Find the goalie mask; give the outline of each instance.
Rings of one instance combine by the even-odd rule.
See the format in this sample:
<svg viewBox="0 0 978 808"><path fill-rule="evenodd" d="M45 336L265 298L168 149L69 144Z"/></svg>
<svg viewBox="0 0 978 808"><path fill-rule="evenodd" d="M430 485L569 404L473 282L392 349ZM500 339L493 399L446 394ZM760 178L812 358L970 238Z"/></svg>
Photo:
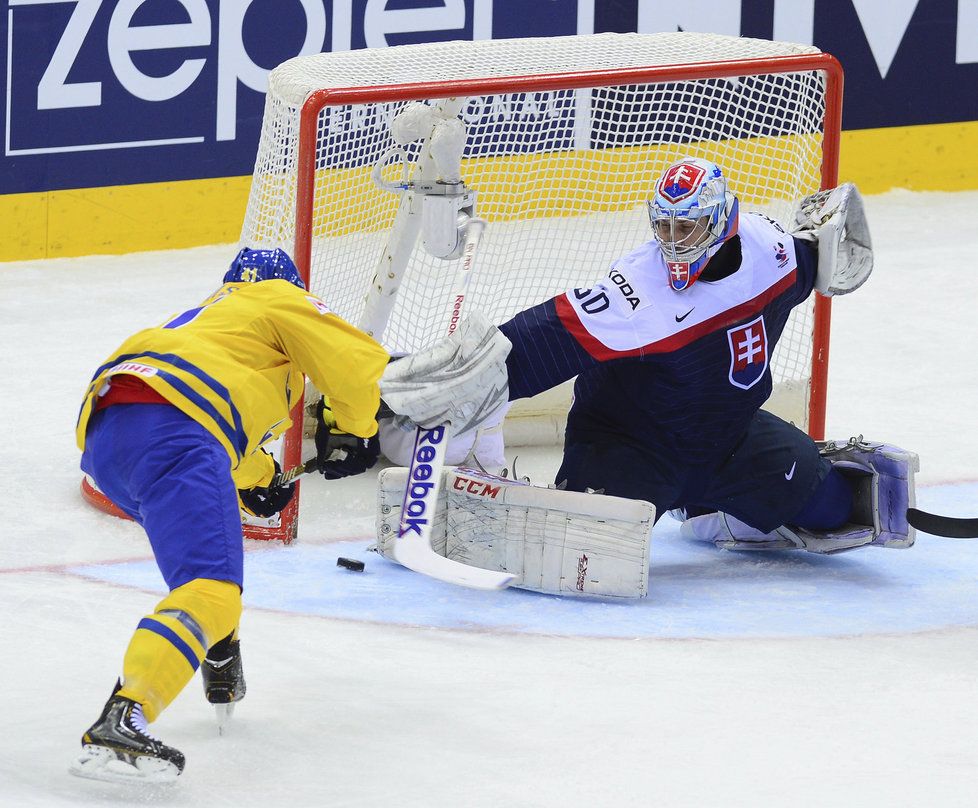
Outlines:
<svg viewBox="0 0 978 808"><path fill-rule="evenodd" d="M306 288L298 269L287 253L280 249L270 250L243 248L232 262L223 279L223 283L242 282L257 282L274 279L283 279L302 289Z"/></svg>
<svg viewBox="0 0 978 808"><path fill-rule="evenodd" d="M698 158L685 158L668 167L656 183L654 197L646 203L655 239L660 246L668 270L670 286L676 291L681 291L692 285L724 242L736 234L738 227L738 199L729 189L720 168L712 162Z"/></svg>

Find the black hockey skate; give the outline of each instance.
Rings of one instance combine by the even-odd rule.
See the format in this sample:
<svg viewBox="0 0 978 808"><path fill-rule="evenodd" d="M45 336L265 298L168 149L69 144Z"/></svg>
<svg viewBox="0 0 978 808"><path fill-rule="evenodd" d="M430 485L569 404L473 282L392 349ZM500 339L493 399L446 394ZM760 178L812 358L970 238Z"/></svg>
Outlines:
<svg viewBox="0 0 978 808"><path fill-rule="evenodd" d="M133 700L113 694L105 706L100 717L82 736L82 753L70 767L69 772L81 777L114 782L173 783L184 768L185 758L181 752L164 744L147 732L141 705Z"/></svg>
<svg viewBox="0 0 978 808"><path fill-rule="evenodd" d="M240 651L240 642L232 639L233 635L229 635L209 649L200 669L207 701L215 705L217 716L219 732L223 734L227 722L233 714L234 704L242 699L247 694Z"/></svg>

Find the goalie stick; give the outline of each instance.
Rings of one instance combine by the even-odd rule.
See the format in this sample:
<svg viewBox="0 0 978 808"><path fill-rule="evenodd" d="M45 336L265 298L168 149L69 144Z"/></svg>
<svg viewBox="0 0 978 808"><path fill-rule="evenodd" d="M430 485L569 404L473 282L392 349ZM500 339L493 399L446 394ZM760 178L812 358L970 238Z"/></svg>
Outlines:
<svg viewBox="0 0 978 808"><path fill-rule="evenodd" d="M414 571L446 582L482 590L495 590L505 588L515 579L516 575L470 566L441 556L431 548L431 531L439 493L451 425L446 423L429 429L418 427L401 512L401 520L392 553L397 562ZM461 260L455 279L451 298L453 302L448 334L452 334L458 326L478 246L486 225L485 220L473 217L469 222ZM276 475L270 485L286 485L296 478L317 469L317 458L311 458L303 464Z"/></svg>
<svg viewBox="0 0 978 808"><path fill-rule="evenodd" d="M978 518L960 518L933 514L910 507L907 511L907 522L916 529L934 536L963 539L978 538Z"/></svg>
<svg viewBox="0 0 978 808"><path fill-rule="evenodd" d="M512 574L472 567L440 555L431 548L431 536L449 438L450 422L428 429L418 426L408 474L397 537L393 544L393 556L397 562L410 569L442 581L482 590L504 589L516 578ZM447 335L454 333L459 322L477 249L486 224L484 219L473 218L469 221L461 261L455 277L452 294L453 306Z"/></svg>

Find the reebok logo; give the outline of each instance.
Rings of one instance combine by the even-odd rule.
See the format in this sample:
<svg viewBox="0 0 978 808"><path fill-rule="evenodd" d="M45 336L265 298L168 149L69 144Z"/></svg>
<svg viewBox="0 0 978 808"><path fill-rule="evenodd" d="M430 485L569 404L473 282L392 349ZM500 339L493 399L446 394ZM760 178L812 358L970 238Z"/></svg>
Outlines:
<svg viewBox="0 0 978 808"><path fill-rule="evenodd" d="M439 426L428 430L420 430L416 442L409 480L402 505L401 516L398 537L403 536L412 531L418 536L422 536L422 529L430 523L429 511L433 509L436 504L431 494L436 485L429 481L433 475L432 461L436 459L437 453L436 446L443 442L446 427Z"/></svg>
<svg viewBox="0 0 978 808"><path fill-rule="evenodd" d="M696 308L694 307L682 315L675 315L675 320L677 323L682 321Z"/></svg>

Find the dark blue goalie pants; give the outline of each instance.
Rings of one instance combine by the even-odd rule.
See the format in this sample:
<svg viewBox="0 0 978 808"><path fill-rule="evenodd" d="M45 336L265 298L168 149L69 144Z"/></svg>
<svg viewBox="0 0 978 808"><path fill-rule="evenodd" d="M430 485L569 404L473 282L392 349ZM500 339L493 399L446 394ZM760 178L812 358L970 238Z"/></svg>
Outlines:
<svg viewBox="0 0 978 808"><path fill-rule="evenodd" d="M757 412L746 432L730 452L710 463L688 464L682 458L653 453L605 434L592 440L567 441L556 482L567 481L567 490L603 490L605 494L650 501L656 506L657 516L677 507L700 512L720 510L765 533L786 524L815 530L836 527L846 521L851 507L851 493L841 474L832 471L831 464L820 456L814 441L798 428L763 410Z"/></svg>

